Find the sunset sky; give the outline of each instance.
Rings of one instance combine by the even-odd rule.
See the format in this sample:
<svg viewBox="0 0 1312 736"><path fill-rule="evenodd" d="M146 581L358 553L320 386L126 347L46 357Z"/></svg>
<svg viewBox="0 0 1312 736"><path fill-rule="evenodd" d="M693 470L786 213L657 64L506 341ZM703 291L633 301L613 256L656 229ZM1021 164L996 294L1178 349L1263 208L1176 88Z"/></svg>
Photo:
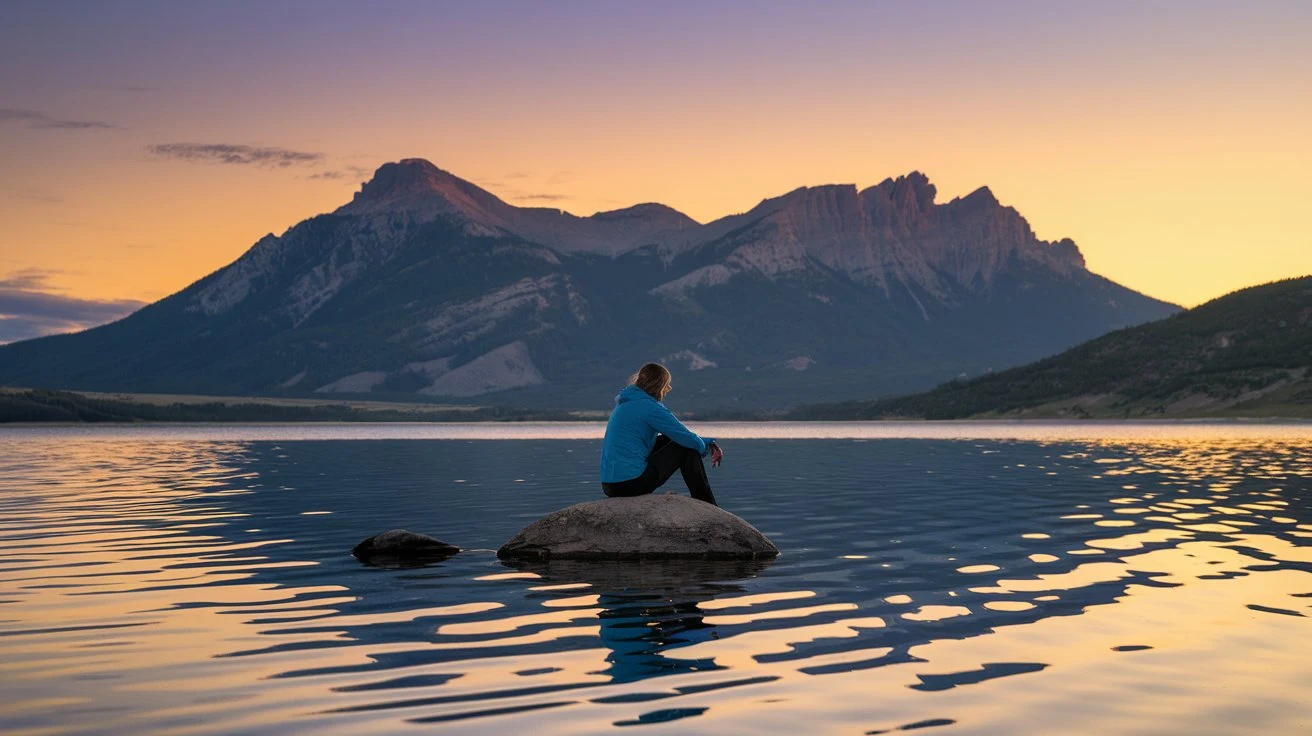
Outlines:
<svg viewBox="0 0 1312 736"><path fill-rule="evenodd" d="M0 7L0 222L0 341L97 323L176 291L236 258L262 236L343 204L381 162L420 156L517 204L556 207L581 214L659 200L702 221L749 209L762 199L805 185L852 182L862 187L917 169L929 175L943 202L986 184L1046 239L1074 238L1092 270L1150 295L1189 306L1244 286L1312 271L1312 2L1009 2L691 3L171 2L8 2Z"/></svg>

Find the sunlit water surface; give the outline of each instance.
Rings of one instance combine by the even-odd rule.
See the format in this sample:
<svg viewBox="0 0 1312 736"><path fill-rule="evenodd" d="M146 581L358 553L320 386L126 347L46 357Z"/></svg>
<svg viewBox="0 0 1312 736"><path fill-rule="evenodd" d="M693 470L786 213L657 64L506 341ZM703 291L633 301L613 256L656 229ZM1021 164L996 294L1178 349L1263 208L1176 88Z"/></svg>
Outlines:
<svg viewBox="0 0 1312 736"><path fill-rule="evenodd" d="M575 565L523 570L501 565L494 549L533 519L569 504L597 498L598 425L412 425L33 428L0 430L0 731L7 733L424 733L438 728L471 733L811 733L1301 733L1312 733L1312 512L1312 426L1305 424L948 424L702 425L704 433L725 439L726 461L711 477L721 503L771 536L784 553L770 565ZM396 526L429 533L466 549L454 558L419 569L365 567L348 554L359 539Z"/></svg>

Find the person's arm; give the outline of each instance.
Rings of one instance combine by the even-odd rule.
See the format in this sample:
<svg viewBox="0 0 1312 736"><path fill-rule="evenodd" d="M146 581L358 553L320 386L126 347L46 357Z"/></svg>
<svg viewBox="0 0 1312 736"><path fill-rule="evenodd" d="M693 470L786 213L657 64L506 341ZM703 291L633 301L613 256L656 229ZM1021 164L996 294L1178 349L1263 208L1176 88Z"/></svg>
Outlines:
<svg viewBox="0 0 1312 736"><path fill-rule="evenodd" d="M693 449L703 456L708 452L708 446L715 440L707 438L703 438L690 430L677 419L669 409L659 402L655 402L655 408L650 417L651 424L657 431L667 436L679 445Z"/></svg>

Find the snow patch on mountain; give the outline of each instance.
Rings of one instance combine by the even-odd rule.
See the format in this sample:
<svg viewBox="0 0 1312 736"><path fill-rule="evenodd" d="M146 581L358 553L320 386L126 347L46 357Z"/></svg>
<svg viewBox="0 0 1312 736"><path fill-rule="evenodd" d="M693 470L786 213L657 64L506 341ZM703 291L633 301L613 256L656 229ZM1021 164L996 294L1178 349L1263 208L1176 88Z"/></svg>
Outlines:
<svg viewBox="0 0 1312 736"><path fill-rule="evenodd" d="M335 295L342 287L362 274L366 269L365 265L358 261L339 265L335 253L326 264L320 264L299 278L288 290L289 299L284 308L292 318L294 326L298 326Z"/></svg>
<svg viewBox="0 0 1312 736"><path fill-rule="evenodd" d="M414 362L405 365L401 370L405 372L419 373L431 379L435 379L451 371L451 366L452 358L449 356L426 361Z"/></svg>
<svg viewBox="0 0 1312 736"><path fill-rule="evenodd" d="M719 285L727 282L733 277L735 272L722 264L715 264L694 270L683 276L653 288L648 292L669 297L678 297L685 296L688 291L698 288Z"/></svg>
<svg viewBox="0 0 1312 736"><path fill-rule="evenodd" d="M388 373L384 371L366 371L345 376L315 389L315 393L367 393L387 378Z"/></svg>
<svg viewBox="0 0 1312 736"><path fill-rule="evenodd" d="M929 323L931 320L930 315L922 302L912 289L906 287L906 291L918 308L924 321Z"/></svg>
<svg viewBox="0 0 1312 736"><path fill-rule="evenodd" d="M270 233L257 242L236 261L216 274L211 282L202 288L194 298L194 303L186 307L186 311L193 312L199 311L208 316L213 316L229 311L243 301L251 292L252 280L271 271L275 253L280 239Z"/></svg>
<svg viewBox="0 0 1312 736"><path fill-rule="evenodd" d="M387 213L354 219L340 225L337 243L319 262L298 277L287 291L283 307L295 325L300 325L345 287L364 275L373 267L388 262L417 228L424 223L402 213ZM313 236L301 230L288 232L289 247L305 251L323 248Z"/></svg>
<svg viewBox="0 0 1312 736"><path fill-rule="evenodd" d="M805 254L796 246L796 242L779 232L773 237L767 236L756 242L738 248L725 261L732 267L737 266L739 270L753 271L774 281L785 274L806 270Z"/></svg>
<svg viewBox="0 0 1312 736"><path fill-rule="evenodd" d="M418 392L425 395L468 397L520 387L542 384L545 380L532 361L528 348L524 342L518 340L493 350L443 374L429 386Z"/></svg>
<svg viewBox="0 0 1312 736"><path fill-rule="evenodd" d="M718 364L693 351L685 349L665 356L659 360L663 363L683 363L690 371L695 371L718 367Z"/></svg>
<svg viewBox="0 0 1312 736"><path fill-rule="evenodd" d="M300 383L305 377L308 371L307 369L302 369L300 372L279 384L279 388L288 388L293 387Z"/></svg>
<svg viewBox="0 0 1312 736"><path fill-rule="evenodd" d="M782 362L782 367L795 371L804 371L815 364L815 360L809 355L799 355Z"/></svg>
<svg viewBox="0 0 1312 736"><path fill-rule="evenodd" d="M577 325L586 324L589 319L588 304L567 275L550 274L539 278L525 278L470 300L442 307L438 314L394 336L393 340L406 342L421 350L447 349L467 343L491 332L503 321L515 317L528 317L534 327L525 334L547 331L553 327L546 315L559 301L564 301Z"/></svg>

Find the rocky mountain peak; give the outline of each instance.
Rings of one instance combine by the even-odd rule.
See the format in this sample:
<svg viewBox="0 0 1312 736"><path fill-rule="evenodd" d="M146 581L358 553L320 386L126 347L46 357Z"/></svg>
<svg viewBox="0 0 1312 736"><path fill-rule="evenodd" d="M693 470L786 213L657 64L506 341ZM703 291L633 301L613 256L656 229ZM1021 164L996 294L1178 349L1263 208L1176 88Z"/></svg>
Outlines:
<svg viewBox="0 0 1312 736"><path fill-rule="evenodd" d="M1068 269L1077 270L1083 270L1087 267L1084 257L1075 242L1069 238L1065 238L1048 244L1050 254L1056 261L1065 265Z"/></svg>
<svg viewBox="0 0 1312 736"><path fill-rule="evenodd" d="M869 222L874 228L887 230L888 236L901 237L930 227L935 215L935 199L937 191L926 175L917 170L896 178L886 178L881 182L862 191L860 197Z"/></svg>
<svg viewBox="0 0 1312 736"><path fill-rule="evenodd" d="M967 208L989 209L1002 206L1000 202L988 186L982 186L962 197L953 201Z"/></svg>
<svg viewBox="0 0 1312 736"><path fill-rule="evenodd" d="M817 238L825 240L833 233L860 230L863 217L862 208L856 186L852 184L810 186L796 190L782 198L780 215L787 218L789 226L796 236L804 239Z"/></svg>
<svg viewBox="0 0 1312 736"><path fill-rule="evenodd" d="M382 165L349 203L338 209L335 214L393 217L399 214L420 223L441 217L462 226L467 233L482 236L511 233L562 252L583 251L614 253L644 244L664 242L675 235L701 227L696 221L669 207L651 202L582 218L556 208L518 207L509 204L487 191L444 170L421 158L408 158Z"/></svg>
<svg viewBox="0 0 1312 736"><path fill-rule="evenodd" d="M815 219L830 219L839 213L853 214L859 211L859 204L855 184L833 184L804 187L800 187L780 196L764 200L758 205L744 215L735 217L739 219L749 220L763 217L783 215L797 222Z"/></svg>
<svg viewBox="0 0 1312 736"><path fill-rule="evenodd" d="M890 177L861 193L868 200L873 199L883 200L905 216L925 215L932 210L937 192L936 188L923 172L913 171L895 179Z"/></svg>
<svg viewBox="0 0 1312 736"><path fill-rule="evenodd" d="M441 189L453 183L456 177L440 169L430 162L421 158L408 158L395 162L388 162L381 165L370 180L364 183L360 192L356 194L356 199L373 199L405 193L419 193Z"/></svg>
<svg viewBox="0 0 1312 736"><path fill-rule="evenodd" d="M351 202L338 210L338 214L367 214L392 211L433 210L455 211L476 222L487 222L490 213L508 206L494 195L448 172L421 158L408 158L381 165L370 180L364 183Z"/></svg>

